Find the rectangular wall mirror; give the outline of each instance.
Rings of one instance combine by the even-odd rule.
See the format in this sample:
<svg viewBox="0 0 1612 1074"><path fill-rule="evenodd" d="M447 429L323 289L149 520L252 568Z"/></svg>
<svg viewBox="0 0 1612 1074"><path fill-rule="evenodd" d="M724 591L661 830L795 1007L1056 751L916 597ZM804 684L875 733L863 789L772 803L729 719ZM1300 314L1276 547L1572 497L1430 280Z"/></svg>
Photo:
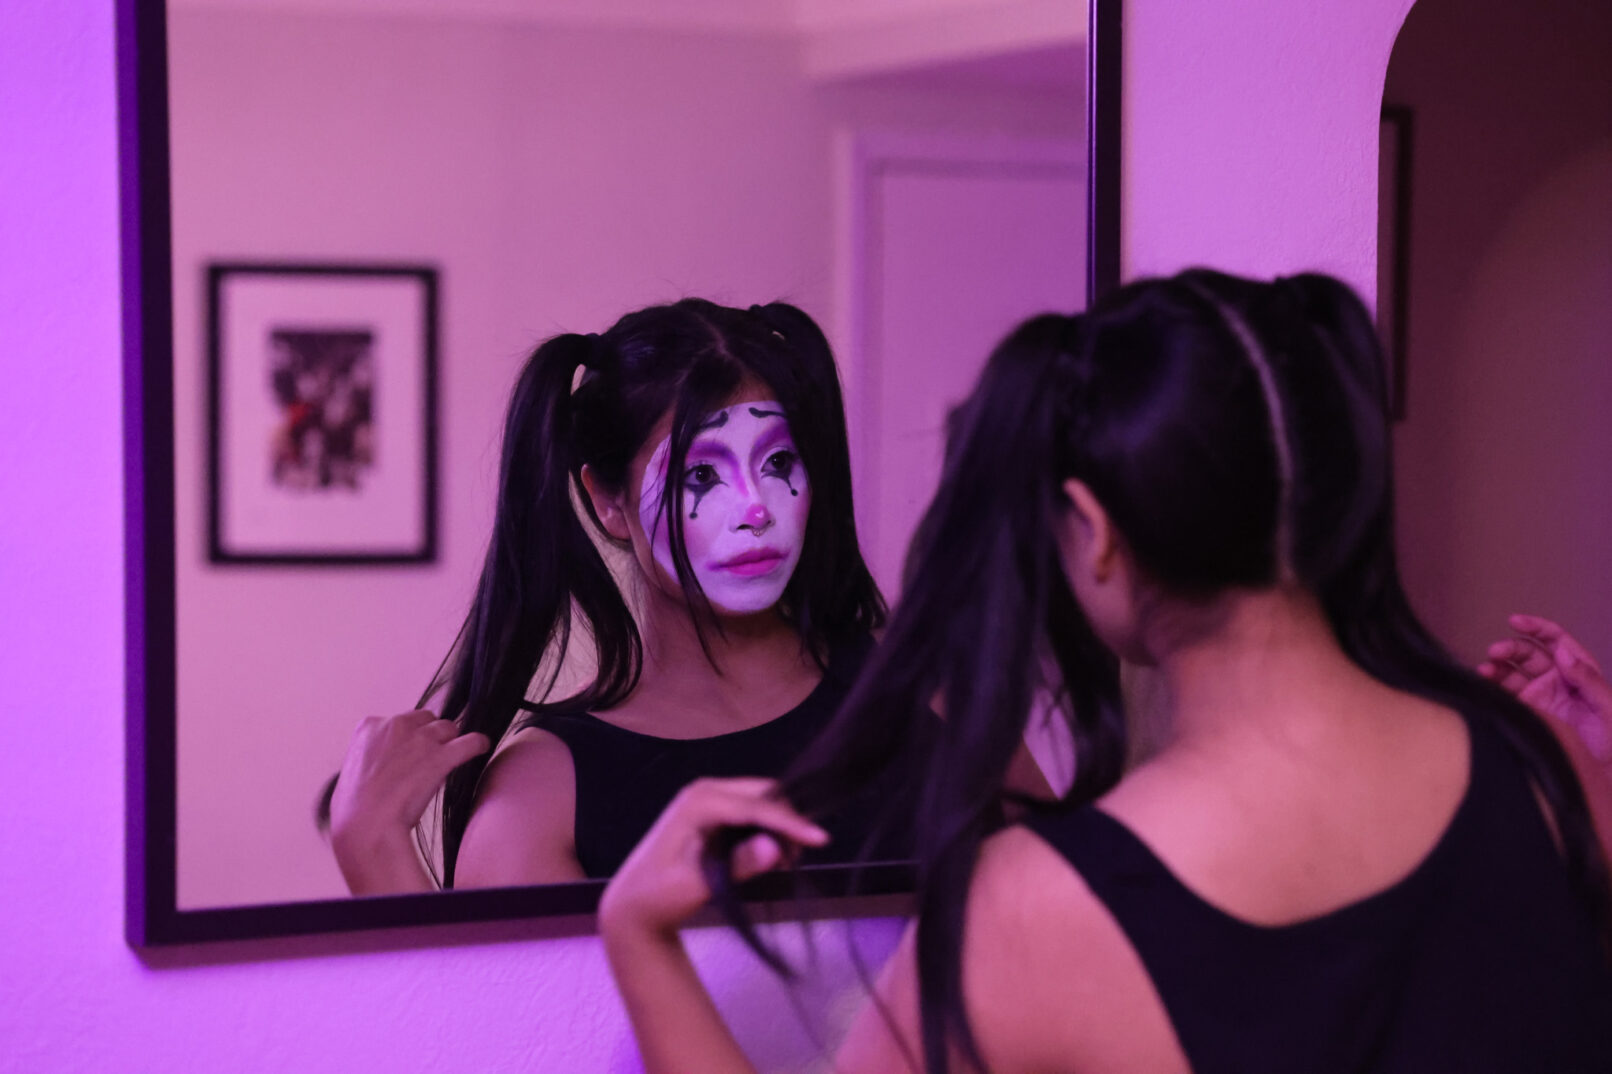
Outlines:
<svg viewBox="0 0 1612 1074"><path fill-rule="evenodd" d="M166 4L118 0L126 319L129 650L128 940L137 946L591 911L601 882L351 900L312 814L361 716L408 710L451 644L466 610L490 529L502 412L517 369L536 342L562 331L601 331L626 310L692 295L742 307L782 298L803 308L828 330L845 388L859 528L870 567L893 601L906 541L938 475L941 423L999 337L1032 312L1079 309L1117 280L1119 0L890 0L711 0L667 5L649 0L419 0L387 10L353 0L171 0ZM364 370L370 353L387 355L346 408L373 414L373 429L328 431L313 454L274 443L288 403L273 387L287 363ZM909 881L900 867L869 871L860 890L890 893Z"/></svg>

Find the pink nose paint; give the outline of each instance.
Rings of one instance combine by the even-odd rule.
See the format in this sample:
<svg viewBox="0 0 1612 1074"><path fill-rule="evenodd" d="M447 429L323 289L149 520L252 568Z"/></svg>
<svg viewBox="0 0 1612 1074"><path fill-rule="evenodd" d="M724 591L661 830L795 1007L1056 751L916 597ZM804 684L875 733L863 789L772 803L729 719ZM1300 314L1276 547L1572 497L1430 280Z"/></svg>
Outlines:
<svg viewBox="0 0 1612 1074"><path fill-rule="evenodd" d="M765 506L759 502L751 505L743 517L743 524L754 527L763 525L770 521L770 516Z"/></svg>

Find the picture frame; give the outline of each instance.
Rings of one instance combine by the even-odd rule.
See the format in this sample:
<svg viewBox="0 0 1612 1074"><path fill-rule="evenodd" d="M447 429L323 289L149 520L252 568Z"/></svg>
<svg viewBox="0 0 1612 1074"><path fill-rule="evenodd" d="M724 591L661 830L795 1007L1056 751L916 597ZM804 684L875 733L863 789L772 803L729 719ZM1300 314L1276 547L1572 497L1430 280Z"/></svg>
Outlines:
<svg viewBox="0 0 1612 1074"><path fill-rule="evenodd" d="M214 262L206 268L208 384L208 546L211 563L294 566L433 563L437 554L437 386L438 278L436 268L423 265Z"/></svg>
<svg viewBox="0 0 1612 1074"><path fill-rule="evenodd" d="M1413 110L1405 105L1383 105L1380 129L1377 325L1388 363L1388 408L1392 420L1405 420L1407 396L1407 356L1412 190Z"/></svg>

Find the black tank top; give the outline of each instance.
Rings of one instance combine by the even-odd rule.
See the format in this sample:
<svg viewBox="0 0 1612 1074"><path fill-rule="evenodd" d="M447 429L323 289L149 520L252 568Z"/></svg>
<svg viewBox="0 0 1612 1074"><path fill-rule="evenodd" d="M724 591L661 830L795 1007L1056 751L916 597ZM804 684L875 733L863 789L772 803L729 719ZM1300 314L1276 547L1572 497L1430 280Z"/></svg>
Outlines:
<svg viewBox="0 0 1612 1074"><path fill-rule="evenodd" d="M1520 764L1496 731L1483 721L1467 719L1472 745L1469 786L1452 823L1410 876L1371 897L1313 919L1282 927L1256 926L1222 912L1193 893L1123 824L1095 807L1039 816L1026 823L1069 860L1117 921L1148 972L1195 1074L1369 1072L1373 1074L1573 1074L1612 1071L1612 973L1586 912L1570 888L1567 873Z"/></svg>
<svg viewBox="0 0 1612 1074"><path fill-rule="evenodd" d="M554 734L565 743L572 757L576 788L574 837L578 861L589 878L611 877L637 843L680 789L698 777L779 776L830 721L871 651L871 638L835 649L822 680L799 705L780 716L753 727L721 735L694 739L669 739L625 730L588 713L549 710L533 714L527 724ZM830 847L808 859L814 863L852 860L865 843L867 826L848 810L846 818L829 818L823 823L834 838Z"/></svg>

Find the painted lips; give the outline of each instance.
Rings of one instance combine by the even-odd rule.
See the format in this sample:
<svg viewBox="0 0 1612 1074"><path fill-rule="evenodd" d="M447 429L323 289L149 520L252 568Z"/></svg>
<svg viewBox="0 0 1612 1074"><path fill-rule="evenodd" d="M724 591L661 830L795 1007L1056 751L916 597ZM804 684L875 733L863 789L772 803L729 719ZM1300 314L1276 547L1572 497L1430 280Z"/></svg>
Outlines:
<svg viewBox="0 0 1612 1074"><path fill-rule="evenodd" d="M785 553L774 549L762 548L747 552L715 565L716 569L723 570L744 577L759 576L770 572L786 559Z"/></svg>

